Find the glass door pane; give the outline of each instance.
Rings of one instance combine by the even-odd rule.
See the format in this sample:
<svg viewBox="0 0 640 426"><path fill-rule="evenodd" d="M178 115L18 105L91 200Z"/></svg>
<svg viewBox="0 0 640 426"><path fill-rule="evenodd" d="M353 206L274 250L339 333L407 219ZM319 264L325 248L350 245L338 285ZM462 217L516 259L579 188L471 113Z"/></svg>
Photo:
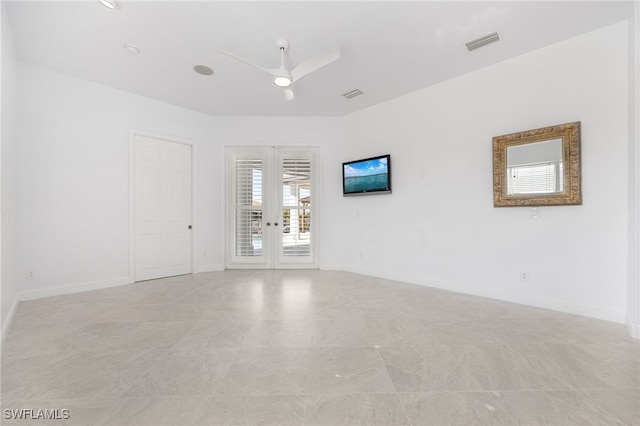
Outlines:
<svg viewBox="0 0 640 426"><path fill-rule="evenodd" d="M288 263L308 263L313 261L312 219L313 215L312 200L312 172L313 156L308 153L289 153L281 150L279 163L280 173L281 210L282 224L278 259L281 266Z"/></svg>
<svg viewBox="0 0 640 426"><path fill-rule="evenodd" d="M269 251L266 250L268 238L265 231L263 219L265 215L265 198L268 194L267 177L267 153L258 151L240 151L230 155L231 180L230 193L231 198L230 225L230 258L227 266L231 267L235 264L247 266L268 267L269 257Z"/></svg>

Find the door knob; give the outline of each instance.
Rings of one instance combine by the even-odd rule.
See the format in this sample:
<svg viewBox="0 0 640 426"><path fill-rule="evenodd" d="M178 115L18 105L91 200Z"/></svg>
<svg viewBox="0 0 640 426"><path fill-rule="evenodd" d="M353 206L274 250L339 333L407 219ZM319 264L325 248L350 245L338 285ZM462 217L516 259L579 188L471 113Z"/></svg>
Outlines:
<svg viewBox="0 0 640 426"><path fill-rule="evenodd" d="M274 226L278 226L278 223L276 222L275 221Z"/></svg>
<svg viewBox="0 0 640 426"><path fill-rule="evenodd" d="M272 224L269 222L267 222L266 225L269 226Z"/></svg>

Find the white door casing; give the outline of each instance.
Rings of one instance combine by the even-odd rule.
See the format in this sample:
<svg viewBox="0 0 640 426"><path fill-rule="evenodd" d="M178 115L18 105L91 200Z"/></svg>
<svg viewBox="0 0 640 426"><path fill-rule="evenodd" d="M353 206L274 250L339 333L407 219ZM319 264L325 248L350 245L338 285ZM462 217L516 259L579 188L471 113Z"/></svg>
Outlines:
<svg viewBox="0 0 640 426"><path fill-rule="evenodd" d="M139 281L191 273L193 269L192 260L192 202L192 145L142 133L133 133L133 140L133 259L133 281Z"/></svg>

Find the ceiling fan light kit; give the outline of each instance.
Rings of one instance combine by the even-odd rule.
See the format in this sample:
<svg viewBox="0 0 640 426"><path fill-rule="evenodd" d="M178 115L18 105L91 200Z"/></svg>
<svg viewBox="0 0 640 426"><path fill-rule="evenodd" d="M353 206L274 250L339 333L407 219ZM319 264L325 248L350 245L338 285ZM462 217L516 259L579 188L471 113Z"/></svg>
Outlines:
<svg viewBox="0 0 640 426"><path fill-rule="evenodd" d="M284 39L277 39L275 43L280 52L281 59L279 68L275 69L264 68L240 57L222 50L217 51L253 67L268 73L274 76L273 83L276 86L284 89L284 96L286 100L294 100L294 95L293 91L290 87L298 80L304 76L323 67L340 58L340 53L339 48L335 47L305 60L290 71L284 65L284 53L289 47L289 42Z"/></svg>
<svg viewBox="0 0 640 426"><path fill-rule="evenodd" d="M117 9L119 8L119 4L117 0L99 0L100 4L101 4L105 7L112 10Z"/></svg>
<svg viewBox="0 0 640 426"><path fill-rule="evenodd" d="M274 85L278 86L283 88L288 87L292 84L292 81L290 77L284 76L276 76L273 80Z"/></svg>

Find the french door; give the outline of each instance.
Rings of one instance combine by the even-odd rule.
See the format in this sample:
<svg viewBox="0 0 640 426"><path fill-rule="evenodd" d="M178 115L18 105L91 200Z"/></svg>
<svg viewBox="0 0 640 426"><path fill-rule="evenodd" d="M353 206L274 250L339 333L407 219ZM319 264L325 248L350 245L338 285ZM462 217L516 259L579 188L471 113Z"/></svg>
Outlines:
<svg viewBox="0 0 640 426"><path fill-rule="evenodd" d="M249 148L227 148L227 256L226 267L230 269L255 268L269 269L304 268L317 268L314 232L316 220L315 209L316 192L315 165L316 151L312 148L253 147Z"/></svg>

